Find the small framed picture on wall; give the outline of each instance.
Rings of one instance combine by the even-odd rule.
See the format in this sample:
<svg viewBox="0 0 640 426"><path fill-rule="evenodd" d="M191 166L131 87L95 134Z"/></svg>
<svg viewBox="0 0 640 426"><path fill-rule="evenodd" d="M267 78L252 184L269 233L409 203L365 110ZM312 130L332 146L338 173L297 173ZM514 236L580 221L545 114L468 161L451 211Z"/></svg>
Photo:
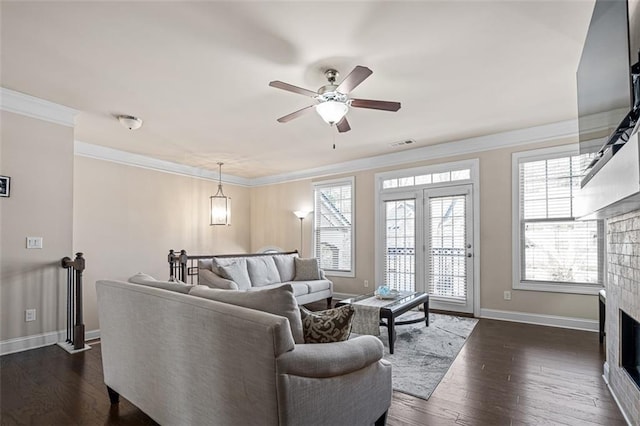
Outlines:
<svg viewBox="0 0 640 426"><path fill-rule="evenodd" d="M9 197L10 195L10 182L11 178L7 176L0 176L0 197Z"/></svg>

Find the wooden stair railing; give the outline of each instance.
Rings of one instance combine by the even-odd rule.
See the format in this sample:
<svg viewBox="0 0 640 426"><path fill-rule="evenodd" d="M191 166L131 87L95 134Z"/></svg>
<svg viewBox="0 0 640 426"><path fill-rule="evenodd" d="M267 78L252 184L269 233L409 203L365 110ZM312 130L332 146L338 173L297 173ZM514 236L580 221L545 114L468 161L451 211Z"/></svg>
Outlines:
<svg viewBox="0 0 640 426"><path fill-rule="evenodd" d="M69 352L74 352L91 348L85 344L85 326L83 322L83 272L85 269L85 260L82 253L78 252L74 260L68 257L61 258L61 267L67 270L67 332L65 345L61 344L59 345Z"/></svg>

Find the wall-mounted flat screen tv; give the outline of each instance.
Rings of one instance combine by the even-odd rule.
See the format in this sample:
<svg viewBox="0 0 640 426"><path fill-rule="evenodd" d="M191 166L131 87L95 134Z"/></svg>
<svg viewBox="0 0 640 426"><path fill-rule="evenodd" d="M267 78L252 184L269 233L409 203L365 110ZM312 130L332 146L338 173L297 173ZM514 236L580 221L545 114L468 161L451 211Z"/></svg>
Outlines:
<svg viewBox="0 0 640 426"><path fill-rule="evenodd" d="M640 0L597 0L595 4L577 73L578 119L580 146L580 153L596 152L602 149L602 144L593 144L594 134L594 116L599 116L598 122L602 123L603 118L610 124L610 133L614 134L618 125L622 122L632 109L634 104L634 97L631 70L631 65L638 61L638 50L640 46Z"/></svg>

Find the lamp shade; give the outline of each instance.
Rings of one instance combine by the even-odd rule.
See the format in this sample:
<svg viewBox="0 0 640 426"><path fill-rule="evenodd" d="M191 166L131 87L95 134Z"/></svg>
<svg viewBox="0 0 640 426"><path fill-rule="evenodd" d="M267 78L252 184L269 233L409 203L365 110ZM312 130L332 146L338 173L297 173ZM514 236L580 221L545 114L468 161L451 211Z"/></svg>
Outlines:
<svg viewBox="0 0 640 426"><path fill-rule="evenodd" d="M316 111L321 117L325 122L331 125L337 123L345 116L348 111L348 107L346 103L330 100L321 103L316 106Z"/></svg>
<svg viewBox="0 0 640 426"><path fill-rule="evenodd" d="M303 219L311 212L307 211L299 210L293 212L296 217L300 219Z"/></svg>
<svg viewBox="0 0 640 426"><path fill-rule="evenodd" d="M210 221L210 225L231 225L231 198L223 195L218 195L219 193L210 197L210 210L211 214Z"/></svg>
<svg viewBox="0 0 640 426"><path fill-rule="evenodd" d="M217 193L210 197L210 225L231 225L231 198L224 195L222 184L222 177L221 168L224 163L220 162L218 163L219 169L219 181Z"/></svg>

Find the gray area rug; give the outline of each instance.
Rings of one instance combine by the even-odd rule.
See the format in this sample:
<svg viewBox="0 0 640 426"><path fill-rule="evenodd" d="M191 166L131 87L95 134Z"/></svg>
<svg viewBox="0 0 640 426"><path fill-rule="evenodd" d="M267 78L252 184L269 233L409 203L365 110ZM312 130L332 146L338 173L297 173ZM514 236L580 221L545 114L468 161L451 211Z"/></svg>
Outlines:
<svg viewBox="0 0 640 426"><path fill-rule="evenodd" d="M392 377L394 390L424 399L428 399L446 373L478 321L477 319L430 313L430 327L426 327L424 322L413 324L396 326L397 337L394 347L394 355L388 353L388 336L386 327L381 327L381 333L380 337L385 347L384 359L388 360L392 365ZM423 312L410 312L396 319L400 321L420 316L424 317Z"/></svg>

